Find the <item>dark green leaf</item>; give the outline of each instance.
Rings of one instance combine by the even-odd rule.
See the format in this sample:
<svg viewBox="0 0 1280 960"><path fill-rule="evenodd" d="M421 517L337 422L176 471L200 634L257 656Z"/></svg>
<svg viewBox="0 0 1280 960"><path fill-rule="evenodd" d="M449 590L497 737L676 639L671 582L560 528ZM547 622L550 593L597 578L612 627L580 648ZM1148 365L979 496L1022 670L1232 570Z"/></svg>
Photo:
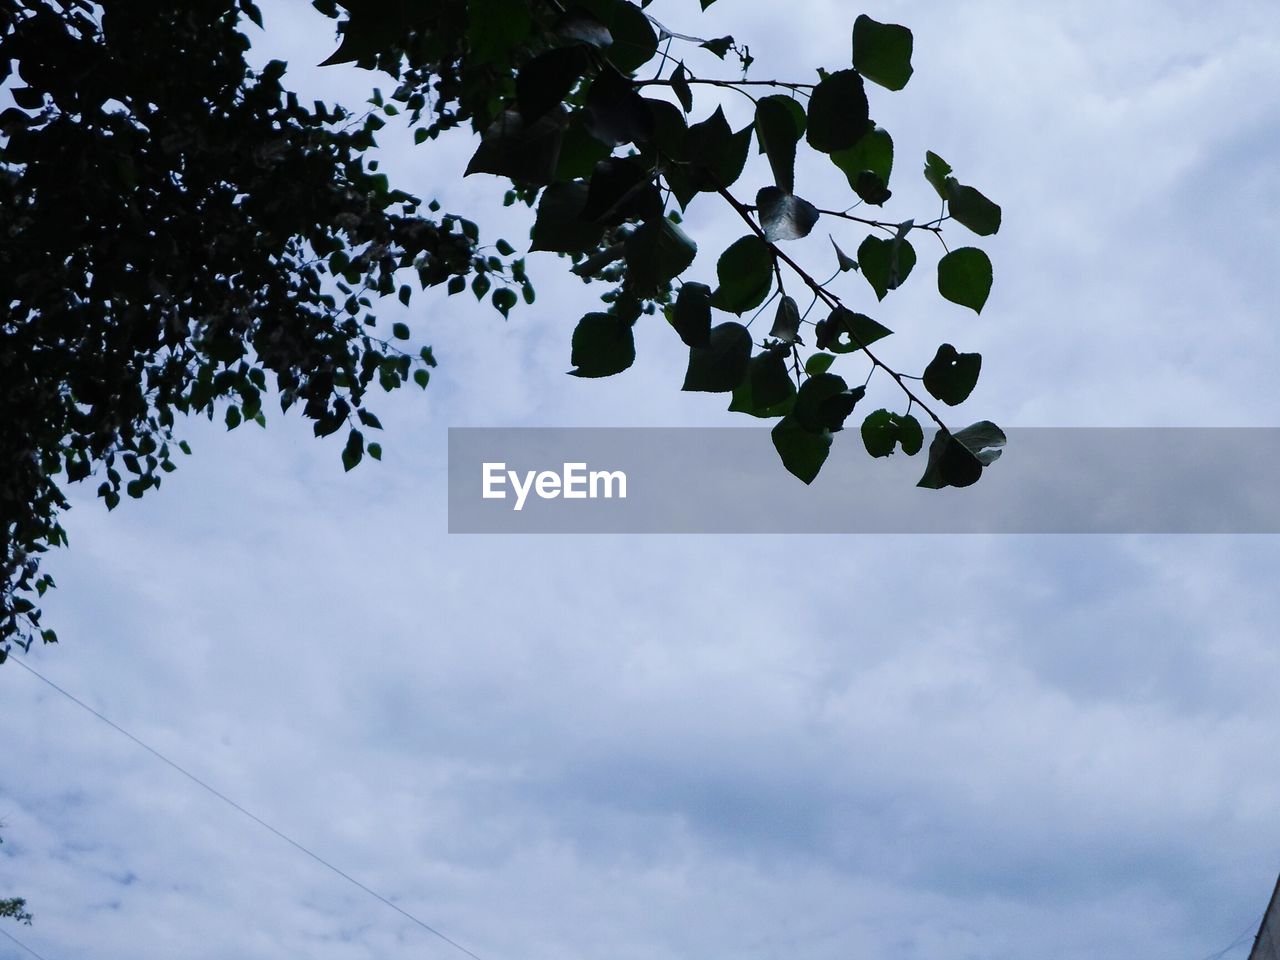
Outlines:
<svg viewBox="0 0 1280 960"><path fill-rule="evenodd" d="M650 170L633 158L611 158L598 163L590 181L587 200L581 215L583 219L609 225L617 224L629 220L648 220L662 216L662 199Z"/></svg>
<svg viewBox="0 0 1280 960"><path fill-rule="evenodd" d="M800 342L799 333L801 319L797 304L794 299L785 295L780 298L773 325L769 333L770 337L790 344Z"/></svg>
<svg viewBox="0 0 1280 960"><path fill-rule="evenodd" d="M865 314L853 312L843 307L837 307L824 319L818 322L815 328L816 347L838 354L854 352L868 346L889 335L893 332Z"/></svg>
<svg viewBox="0 0 1280 960"><path fill-rule="evenodd" d="M564 131L565 113L562 108L554 109L531 125L526 125L518 112L513 110L504 111L486 130L479 146L463 174L488 173L509 178L514 181L538 185L549 183L555 175Z"/></svg>
<svg viewBox="0 0 1280 960"><path fill-rule="evenodd" d="M789 413L794 403L797 388L788 371L788 360L790 353L786 348L772 348L750 359L747 375L734 390L732 401L728 409L732 412L742 412L758 418L773 418Z"/></svg>
<svg viewBox="0 0 1280 960"><path fill-rule="evenodd" d="M626 241L627 278L629 286L640 296L656 295L660 288L688 268L696 255L697 245L675 224L667 218L658 218L641 225Z"/></svg>
<svg viewBox="0 0 1280 960"><path fill-rule="evenodd" d="M586 130L584 111L576 111L564 132L561 144L554 177L555 181L566 181L589 178L599 162L610 156L611 148Z"/></svg>
<svg viewBox="0 0 1280 960"><path fill-rule="evenodd" d="M813 204L792 194L785 193L776 187L766 187L757 192L756 205L765 239L770 242L798 239L808 235L819 218L819 212Z"/></svg>
<svg viewBox="0 0 1280 960"><path fill-rule="evenodd" d="M936 154L927 150L924 171L925 178L934 188L941 199L947 200L946 180L952 172L952 167Z"/></svg>
<svg viewBox="0 0 1280 960"><path fill-rule="evenodd" d="M980 236L994 235L998 231L1001 221L1001 208L987 198L975 188L963 185L953 178L947 178L946 183L946 198L948 202L948 211L952 218Z"/></svg>
<svg viewBox="0 0 1280 960"><path fill-rule="evenodd" d="M924 370L923 384L931 395L949 405L953 406L965 401L976 385L981 367L981 355L977 353L960 354L951 344L945 343L939 347L935 357Z"/></svg>
<svg viewBox="0 0 1280 960"><path fill-rule="evenodd" d="M636 91L634 83L607 64L592 83L585 104L585 125L589 133L609 146L650 140L653 130L653 121L645 100Z"/></svg>
<svg viewBox="0 0 1280 960"><path fill-rule="evenodd" d="M575 376L590 378L610 376L629 368L635 360L635 350L632 323L608 313L587 313L577 324L572 339L571 363L576 368L569 372Z"/></svg>
<svg viewBox="0 0 1280 960"><path fill-rule="evenodd" d="M643 102L650 115L650 129L648 142L656 153L665 159L681 163L687 162L690 158L688 146L688 129L684 116L676 106L666 101L645 98Z"/></svg>
<svg viewBox="0 0 1280 960"><path fill-rule="evenodd" d="M711 291L707 285L695 282L689 282L682 285L674 305L669 310L669 318L672 325L684 343L690 347L708 347L711 324Z"/></svg>
<svg viewBox="0 0 1280 960"><path fill-rule="evenodd" d="M775 448L787 470L806 484L810 484L817 476L829 453L833 436L829 433L814 433L798 424L792 415L787 415L772 430L771 435Z"/></svg>
<svg viewBox="0 0 1280 960"><path fill-rule="evenodd" d="M796 392L794 383L788 378L790 385L790 393L779 402L771 406L762 406L754 398L752 384L752 369L734 391L728 411L744 413L760 419L771 419L789 414L794 406ZM752 359L751 363L752 367L762 359L763 355Z"/></svg>
<svg viewBox="0 0 1280 960"><path fill-rule="evenodd" d="M907 83L913 72L911 62L913 39L911 31L905 27L897 24L880 23L865 15L860 15L855 22L853 33L853 65L866 78L894 91L902 89Z"/></svg>
<svg viewBox="0 0 1280 960"><path fill-rule="evenodd" d="M891 455L898 446L909 456L914 456L923 447L923 432L918 421L913 416L896 414L881 408L868 416L862 424L861 433L864 445L870 455L874 457L886 457Z"/></svg>
<svg viewBox="0 0 1280 960"><path fill-rule="evenodd" d="M686 391L711 392L732 392L746 377L751 351L751 337L746 328L737 322L726 322L712 328L707 348L691 348L687 373L682 389Z"/></svg>
<svg viewBox="0 0 1280 960"><path fill-rule="evenodd" d="M757 407L764 409L774 408L788 400L797 391L788 369L789 349L767 349L752 359L749 366L747 379L753 402Z"/></svg>
<svg viewBox="0 0 1280 960"><path fill-rule="evenodd" d="M957 431L954 435L955 439L962 443L985 466L989 465L1001 456L1008 437L994 422L983 420Z"/></svg>
<svg viewBox="0 0 1280 960"><path fill-rule="evenodd" d="M736 133L731 130L721 108L717 107L716 111L706 120L688 127L687 152L692 162L676 166L667 171L667 180L681 205L685 206L698 191L712 191L732 185L742 173L750 147L750 141L754 124Z"/></svg>
<svg viewBox="0 0 1280 960"><path fill-rule="evenodd" d="M850 270L857 270L858 266L857 262L847 256L835 242L833 238L830 238L837 256L838 268L841 272L846 272Z"/></svg>
<svg viewBox="0 0 1280 960"><path fill-rule="evenodd" d="M693 104L692 93L689 82L689 74L681 61L672 75L670 82L672 89L685 113L691 112Z"/></svg>
<svg viewBox="0 0 1280 960"><path fill-rule="evenodd" d="M407 325L401 322L397 322L392 324L392 334L395 339L406 340L410 338L410 331Z"/></svg>
<svg viewBox="0 0 1280 960"><path fill-rule="evenodd" d="M720 257L717 264L718 286L711 304L719 309L738 314L751 310L763 303L771 289L773 270L773 254L767 243L757 235L751 234L741 238L729 247Z"/></svg>
<svg viewBox="0 0 1280 960"><path fill-rule="evenodd" d="M804 131L804 115L802 106L792 98L780 95L761 98L756 105L755 128L761 149L766 153L778 188L787 193L794 192L794 164L797 144Z"/></svg>
<svg viewBox="0 0 1280 960"><path fill-rule="evenodd" d="M715 54L718 58L723 59L725 55L734 44L734 39L731 35L710 40L698 44L701 48L706 49Z"/></svg>
<svg viewBox="0 0 1280 960"><path fill-rule="evenodd" d="M891 198L892 194L887 185L878 175L870 171L861 171L853 184L854 193L863 201L876 206L882 206Z"/></svg>
<svg viewBox="0 0 1280 960"><path fill-rule="evenodd" d="M552 183L545 189L539 202L535 223L531 232L531 250L542 250L571 253L592 251L599 243L605 227L583 217L588 195L588 185L582 182Z"/></svg>
<svg viewBox="0 0 1280 960"><path fill-rule="evenodd" d="M400 27L395 18L370 15L358 16L352 15L342 26L342 39L338 49L319 65L324 66L342 63L368 61L374 59L396 40Z"/></svg>
<svg viewBox="0 0 1280 960"><path fill-rule="evenodd" d="M989 295L993 280L993 273L990 259L982 250L970 247L953 250L940 259L938 266L938 288L941 295L948 300L963 306L969 307L980 313Z"/></svg>
<svg viewBox="0 0 1280 960"><path fill-rule="evenodd" d="M893 139L883 128L875 127L851 147L831 153L831 160L845 175L851 187L862 196L859 187L861 179L863 191L867 189L863 173L871 173L883 188L887 188L893 165Z"/></svg>
<svg viewBox="0 0 1280 960"><path fill-rule="evenodd" d="M810 376L815 376L828 371L836 359L834 355L827 353L818 353L809 357L804 366L805 372Z"/></svg>
<svg viewBox="0 0 1280 960"><path fill-rule="evenodd" d="M363 437L360 431L354 429L350 431L342 453L342 460L345 471L350 471L361 461L364 451Z"/></svg>
<svg viewBox="0 0 1280 960"><path fill-rule="evenodd" d="M821 152L830 153L852 147L871 129L868 104L861 76L855 70L843 70L824 76L814 89L809 102L808 113L807 139L811 146Z"/></svg>
<svg viewBox="0 0 1280 960"><path fill-rule="evenodd" d="M568 41L582 43L600 49L605 49L613 43L613 37L607 26L596 16L578 7L573 7L555 25L556 34Z"/></svg>
<svg viewBox="0 0 1280 960"><path fill-rule="evenodd" d="M883 300L889 290L897 289L906 279L917 261L913 246L903 237L885 238L868 236L859 247L858 260L862 272L875 291L878 299Z"/></svg>
<svg viewBox="0 0 1280 960"><path fill-rule="evenodd" d="M518 296L514 290L509 288L504 287L494 291L491 297L491 301L493 305L504 317L508 317L510 310L517 304Z"/></svg>
<svg viewBox="0 0 1280 960"><path fill-rule="evenodd" d="M856 404L866 394L863 386L850 390L842 377L828 373L819 373L808 378L800 387L792 415L797 423L805 429L815 432L837 432L843 429L844 423Z"/></svg>
<svg viewBox="0 0 1280 960"><path fill-rule="evenodd" d="M520 113L526 123L532 123L565 99L591 63L585 46L575 45L549 51L532 59L519 70L516 82L517 101Z"/></svg>
<svg viewBox="0 0 1280 960"><path fill-rule="evenodd" d="M648 18L638 6L625 0L580 0L579 5L594 14L609 31L612 37L612 44L608 49L608 56L613 66L623 73L631 73L650 60L657 52L658 38Z"/></svg>
<svg viewBox="0 0 1280 960"><path fill-rule="evenodd" d="M471 0L468 4L469 22L468 36L473 62L497 64L508 61L511 52L529 36L532 20L528 3L524 0Z"/></svg>
<svg viewBox="0 0 1280 960"><path fill-rule="evenodd" d="M967 487L980 479L983 467L991 463L1000 456L1007 437L1000 428L989 421L981 421L952 434L940 429L930 445L928 466L917 486L938 489L948 486Z"/></svg>

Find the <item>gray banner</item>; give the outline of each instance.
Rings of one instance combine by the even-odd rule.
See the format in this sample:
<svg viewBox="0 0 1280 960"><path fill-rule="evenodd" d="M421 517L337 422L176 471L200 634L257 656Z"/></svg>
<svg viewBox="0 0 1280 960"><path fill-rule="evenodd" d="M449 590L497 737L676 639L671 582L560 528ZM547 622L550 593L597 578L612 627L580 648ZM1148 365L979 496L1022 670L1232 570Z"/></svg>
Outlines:
<svg viewBox="0 0 1280 960"><path fill-rule="evenodd" d="M449 430L449 531L460 533L1280 533L1280 428L1026 428L1009 430L1006 450L973 487L932 490L914 486L925 468L927 449L914 457L869 458L855 428L838 435L820 475L809 488L785 471L774 450L767 428L455 428Z"/></svg>

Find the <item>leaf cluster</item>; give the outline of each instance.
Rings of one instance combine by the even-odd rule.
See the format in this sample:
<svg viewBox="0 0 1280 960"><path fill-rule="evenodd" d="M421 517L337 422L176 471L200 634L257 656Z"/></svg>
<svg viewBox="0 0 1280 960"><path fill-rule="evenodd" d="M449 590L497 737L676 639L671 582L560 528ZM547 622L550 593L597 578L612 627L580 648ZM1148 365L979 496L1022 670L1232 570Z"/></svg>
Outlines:
<svg viewBox="0 0 1280 960"><path fill-rule="evenodd" d="M953 436L928 401L907 382L919 381L928 397L950 407L964 402L976 386L982 358L944 343L920 377L897 372L869 349L893 331L846 301L787 254L784 244L808 236L823 218L868 228L853 259L836 246L838 274L860 272L878 303L911 278L920 257L912 240L931 234L941 242L944 222L953 221L982 237L998 231L1001 210L934 153L927 154L924 175L944 203L944 214L929 222L887 220L849 214L857 206L883 207L893 195L894 139L872 119L868 84L900 91L913 76L911 30L860 15L852 27L851 62L805 83L703 76L669 50L676 39L692 42L718 59L738 47L731 37L704 42L671 33L628 0L589 0L540 25L534 8L519 20L528 58L515 63L514 82L491 116L466 173L505 177L536 210L530 248L570 257L576 275L614 285L601 298L609 307L583 315L572 338L570 374L589 378L616 375L635 362L634 324L658 308L690 352L683 390L732 394L729 410L778 421L772 438L785 467L807 483L817 477L835 435L866 392L866 383L851 385L829 369L839 355L860 354L902 388L906 411L876 410L863 422L862 439L871 456L920 452L924 434L912 411L918 407L936 422L940 436ZM680 225L691 206L710 195L742 219L746 232L717 256L714 283L686 277L699 248ZM975 246L945 247L935 277L942 298L980 313L994 278L989 257ZM797 154L802 147L816 152L843 172L852 193L826 209L797 192ZM734 194L754 145L765 156L774 182L756 185L752 204ZM734 130L719 99L730 92L750 98L754 121ZM966 485L970 471L939 467L934 453L921 485ZM776 299L775 319L767 337L752 337L750 325ZM820 353L801 359L807 336ZM655 59L658 67L648 79L638 76ZM699 111L706 91L716 97ZM796 296L811 298L803 310Z"/></svg>
<svg viewBox="0 0 1280 960"><path fill-rule="evenodd" d="M265 421L267 400L301 411L320 436L348 430L342 458L347 468L382 449L362 435L380 424L368 404L371 388L392 389L412 379L424 387L435 360L429 349L404 351L408 326L380 327L372 310L377 298L394 295L407 304L414 288L440 285L487 294L503 312L534 293L510 244L496 254L480 247L477 225L394 188L376 168L376 134L397 107L376 95L363 115L318 102L308 107L282 85L286 65L275 60L256 72L246 65L244 19L260 20L250 0L200 0L173 4L4 1L0 3L0 82L14 105L0 112L0 353L0 643L57 640L41 623L38 602L54 581L40 570L41 554L68 539L58 517L67 506L64 483L91 480L108 507L159 487L188 446L174 435L181 414L217 416L230 428Z"/></svg>

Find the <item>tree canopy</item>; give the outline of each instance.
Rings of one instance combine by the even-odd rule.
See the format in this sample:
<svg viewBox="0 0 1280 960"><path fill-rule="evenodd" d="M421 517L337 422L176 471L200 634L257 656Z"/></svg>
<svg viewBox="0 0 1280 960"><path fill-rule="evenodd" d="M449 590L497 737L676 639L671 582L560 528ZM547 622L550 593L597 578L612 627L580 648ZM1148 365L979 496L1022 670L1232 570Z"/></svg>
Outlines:
<svg viewBox="0 0 1280 960"><path fill-rule="evenodd" d="M870 456L917 455L925 446L920 411L936 426L920 486L967 486L999 454L1005 435L989 421L949 430L938 410L964 402L978 382L982 358L945 342L920 374L902 372L883 359L880 342L893 332L866 313L917 272L919 238L939 240L936 289L950 303L981 312L993 282L992 261L975 245L948 247L942 233L954 223L981 238L999 230L1001 209L932 152L922 167L943 211L928 218L889 219L895 142L872 118L872 92L901 90L913 75L911 30L860 15L851 26L851 58L800 79L756 79L749 47L730 37L702 38L667 28L632 0L316 0L314 7L337 22L338 46L326 64L353 63L395 85L358 107L303 102L284 85L284 62L252 70L245 55L260 14L252 0L194 0L168 4L107 0L0 0L0 82L12 104L0 113L0 278L5 306L0 332L0 644L56 640L36 605L54 581L40 569L41 554L66 542L64 483L91 480L108 508L159 486L181 450L180 415L265 424L265 401L300 410L320 437L344 431L344 468L381 455L371 391L430 381L431 348L408 348L409 327L378 320L376 301L436 286L489 301L503 316L536 299L519 247L558 254L573 274L608 287L566 344L573 375L592 379L626 371L635 358L633 327L645 317L668 324L690 352L683 390L727 394L731 411L775 422L771 438L785 468L806 483L813 481L877 371L897 385L904 406L866 412L859 433ZM476 222L398 189L378 168L378 135L387 122L408 123L422 149L457 127L480 137L465 173L490 179L508 203L532 208L529 242L482 245ZM681 224L690 205L714 201L743 233L717 257L714 277L688 277L698 246ZM851 254L832 243L833 272L826 278L786 250L824 219L864 226L868 234ZM848 194L824 203L798 192L796 155L804 148L828 159L847 179ZM750 99L753 120L735 131L719 101L729 93ZM766 157L773 182L738 186L753 148ZM835 370L847 353L870 363L861 382Z"/></svg>

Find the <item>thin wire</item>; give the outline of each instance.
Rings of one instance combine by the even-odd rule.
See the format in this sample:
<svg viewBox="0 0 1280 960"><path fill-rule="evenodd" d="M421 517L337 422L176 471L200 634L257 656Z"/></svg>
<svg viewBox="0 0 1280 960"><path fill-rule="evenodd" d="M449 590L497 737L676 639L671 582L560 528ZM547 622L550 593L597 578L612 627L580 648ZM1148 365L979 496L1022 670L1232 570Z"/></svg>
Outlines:
<svg viewBox="0 0 1280 960"><path fill-rule="evenodd" d="M20 667L148 752L158 759L237 811L340 877L426 931L475 960L483 960L478 955L429 924L404 909L281 831L176 763L43 675L17 657L9 658Z"/></svg>
<svg viewBox="0 0 1280 960"><path fill-rule="evenodd" d="M1220 960L1231 951L1247 942L1248 938L1257 931L1265 916L1264 914L1256 921L1248 926L1242 933L1237 936L1235 940L1226 947L1219 951L1202 958L1202 960Z"/></svg>
<svg viewBox="0 0 1280 960"><path fill-rule="evenodd" d="M0 929L0 933L23 950L39 960L47 960L43 956L3 929Z"/></svg>

